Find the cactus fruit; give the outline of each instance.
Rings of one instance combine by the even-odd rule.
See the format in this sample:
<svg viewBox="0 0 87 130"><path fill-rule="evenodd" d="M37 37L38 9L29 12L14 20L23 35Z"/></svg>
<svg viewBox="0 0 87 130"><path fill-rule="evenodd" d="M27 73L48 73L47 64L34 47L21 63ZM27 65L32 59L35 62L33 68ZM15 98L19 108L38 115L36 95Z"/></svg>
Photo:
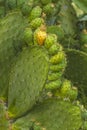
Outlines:
<svg viewBox="0 0 87 130"><path fill-rule="evenodd" d="M45 46L48 50L53 44L57 43L57 36L54 34L48 34L46 39L45 42Z"/></svg>
<svg viewBox="0 0 87 130"><path fill-rule="evenodd" d="M84 5L85 4L81 5L83 9L83 16L77 15L75 14L77 13L74 7L73 0L63 0L59 1L55 0L6 0L0 0L0 63L0 130L87 130L87 111L84 106L80 104L79 99L86 107L87 103L86 84L87 77L86 73L87 67L86 63L87 55L85 50L85 53L80 51L86 44L87 17L84 13L86 9ZM81 30L84 30L84 32L77 33ZM67 49L65 48L75 48L73 49ZM83 3L79 0L78 3ZM64 49L67 53L65 55ZM68 63L66 70L66 63ZM86 5L87 2L83 1ZM79 51L75 50L79 48ZM5 17L6 13L8 15ZM83 44L82 46L81 41Z"/></svg>
<svg viewBox="0 0 87 130"><path fill-rule="evenodd" d="M24 30L24 34L23 38L24 40L27 44L28 45L32 45L33 39L33 32L31 28L27 28Z"/></svg>
<svg viewBox="0 0 87 130"><path fill-rule="evenodd" d="M0 97L3 97L3 95L6 99L7 95L8 88L9 76L9 71L11 67L12 62L14 61L15 57L16 56L20 46L21 46L22 42L21 39L23 31L26 25L26 23L20 12L14 12L9 14L0 21L0 39L1 37L0 44ZM13 24L14 21L14 26Z"/></svg>
<svg viewBox="0 0 87 130"><path fill-rule="evenodd" d="M27 123L28 122L33 121L33 126L34 124L34 123L38 123L39 127L40 125L42 129L41 130L45 129L50 130L58 130L58 129L62 130L66 129L71 130L75 129L78 130L81 126L82 125L81 118L81 113L79 107L75 106L70 103L65 101L61 101L53 99L49 99L51 100L46 100L40 104L36 105L34 109L32 110L30 114L18 120L14 123L15 128L16 127L20 125L20 121L21 122L25 122L26 125ZM21 123L23 124L25 124L23 123Z"/></svg>
<svg viewBox="0 0 87 130"><path fill-rule="evenodd" d="M41 16L42 11L41 7L37 6L33 8L30 13L29 17L29 21L30 21Z"/></svg>
<svg viewBox="0 0 87 130"><path fill-rule="evenodd" d="M47 15L51 15L53 13L55 6L54 4L50 3L46 5L43 7L43 12Z"/></svg>
<svg viewBox="0 0 87 130"><path fill-rule="evenodd" d="M75 101L77 97L78 93L77 88L76 87L72 87L72 85L70 81L66 80L65 80L62 85L60 92L62 97L64 98L68 98L72 101Z"/></svg>
<svg viewBox="0 0 87 130"><path fill-rule="evenodd" d="M62 50L62 46L60 44L56 43L52 45L48 50L49 54L52 55L56 54L57 52Z"/></svg>
<svg viewBox="0 0 87 130"><path fill-rule="evenodd" d="M43 23L44 25L44 20L41 18L37 18L35 19L30 22L30 26L32 29L36 29L42 25Z"/></svg>
<svg viewBox="0 0 87 130"><path fill-rule="evenodd" d="M26 48L24 51L19 57L12 70L10 78L10 84L8 98L8 104L9 112L15 117L21 116L21 114L23 114L27 111L32 108L32 107L35 103L37 100L40 93L40 92L43 88L52 90L60 87L61 83L61 79L63 72L62 70L56 73L53 71L52 71L49 69L51 64L55 64L52 62L50 62L51 56L49 56L48 50L45 46L40 40L46 40L44 39L40 39L38 38L43 38L44 35L41 34L43 34L42 31L37 29L36 31L38 31L37 36L36 34L37 45L33 45L34 47L28 50ZM59 52L56 53L58 53L57 56L58 56L57 61L55 58L54 60L56 63L57 64L61 63L67 60L64 53L61 47L61 49L59 49L60 47L60 44L58 48L57 46L59 45L57 43L56 47L57 47ZM31 90L32 89L32 93L27 91L28 90ZM24 106L22 100L25 99L24 104ZM12 96L15 91L16 95ZM63 53L62 57L59 55ZM55 41L55 38L51 40L54 41ZM55 57L56 57L56 54L52 56ZM44 32L46 35L48 34L44 31ZM37 73L39 77L37 79ZM19 106L21 106L21 109L19 109ZM67 64L64 64L64 68L65 66ZM14 87L14 92L13 89L13 85ZM19 95L19 91L20 93L20 98ZM35 62L32 64L30 63ZM55 44L55 42L52 43ZM34 78L35 80L35 81L33 80ZM24 87L25 85L26 87L26 88ZM26 95L26 97L23 96ZM12 98L9 97L13 96L12 97ZM38 94L37 92L38 89ZM31 96L34 95L33 97ZM52 36L54 36L53 34ZM39 42L39 46L38 44ZM28 69L29 67L29 71ZM33 89L32 87L34 87ZM23 89L23 93L22 91ZM36 95L35 93L36 91ZM22 105L21 103L22 101Z"/></svg>
<svg viewBox="0 0 87 130"><path fill-rule="evenodd" d="M65 80L62 85L61 92L62 95L66 97L68 96L69 92L71 89L71 82L67 80Z"/></svg>
<svg viewBox="0 0 87 130"><path fill-rule="evenodd" d="M39 45L43 45L45 40L47 36L46 30L45 30L44 26L41 26L39 29L35 30L34 35L34 43Z"/></svg>
<svg viewBox="0 0 87 130"><path fill-rule="evenodd" d="M55 64L57 64L63 61L65 57L65 56L64 52L57 52L59 53L51 57L50 62L50 63Z"/></svg>

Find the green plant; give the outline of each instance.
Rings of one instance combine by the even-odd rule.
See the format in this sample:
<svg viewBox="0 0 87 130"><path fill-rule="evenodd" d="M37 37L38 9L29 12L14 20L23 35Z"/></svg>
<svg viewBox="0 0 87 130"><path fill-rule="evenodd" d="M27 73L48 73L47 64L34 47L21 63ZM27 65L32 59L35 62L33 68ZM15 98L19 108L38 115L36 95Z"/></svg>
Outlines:
<svg viewBox="0 0 87 130"><path fill-rule="evenodd" d="M87 102L86 86L87 74L87 55L86 45L87 39L87 28L86 7L87 2L85 1L63 0L59 1L51 0L13 0L0 0L0 63L0 130L63 130L87 130ZM78 12L79 9L82 13ZM81 9L78 8L81 7Z"/></svg>

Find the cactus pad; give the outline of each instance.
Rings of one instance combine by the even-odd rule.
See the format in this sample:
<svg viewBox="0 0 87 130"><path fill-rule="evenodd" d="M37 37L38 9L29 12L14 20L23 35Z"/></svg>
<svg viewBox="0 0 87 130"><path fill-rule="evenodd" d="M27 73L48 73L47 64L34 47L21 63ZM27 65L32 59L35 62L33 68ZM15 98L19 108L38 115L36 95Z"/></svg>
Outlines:
<svg viewBox="0 0 87 130"><path fill-rule="evenodd" d="M24 121L25 123L26 124L31 121L34 121L32 122L36 123L41 126L41 128L43 128L49 130L59 130L57 129L63 130L65 129L72 130L76 129L77 130L81 127L82 124L81 119L81 113L79 107L75 106L70 103L65 101L61 101L53 99L49 99L51 100L47 100L42 103L38 105L36 105L36 107L32 110L30 114L20 119L14 123L14 127L15 126L19 125L19 123ZM44 129L42 129L40 129L42 130Z"/></svg>
<svg viewBox="0 0 87 130"><path fill-rule="evenodd" d="M13 115L14 116L20 116L20 115L25 113L28 109L29 111L35 103L39 96L45 83L48 71L48 64L47 60L48 58L45 53L44 50L37 47L27 50L25 49L20 56L15 64L13 69L12 70L10 81L10 85L8 99L8 104L9 110ZM15 96L14 94L15 92Z"/></svg>
<svg viewBox="0 0 87 130"><path fill-rule="evenodd" d="M14 59L15 55L17 55L17 53L22 42L21 39L23 31L23 29L24 29L26 25L24 19L21 14L20 12L12 12L14 13L10 13L0 21L0 97L5 96L6 98L8 86L9 76L9 71L12 63ZM13 24L14 22L14 26Z"/></svg>

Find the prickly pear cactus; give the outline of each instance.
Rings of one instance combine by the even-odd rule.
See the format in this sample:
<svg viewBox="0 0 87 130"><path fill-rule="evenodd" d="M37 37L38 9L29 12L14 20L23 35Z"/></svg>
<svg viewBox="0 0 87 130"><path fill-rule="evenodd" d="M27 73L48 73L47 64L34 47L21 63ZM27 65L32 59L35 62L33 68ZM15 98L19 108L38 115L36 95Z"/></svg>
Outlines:
<svg viewBox="0 0 87 130"><path fill-rule="evenodd" d="M34 34L33 38L34 37L33 41L32 45L25 49L23 51L19 56L17 60L14 64L10 74L9 88L8 99L8 108L9 112L13 117L17 117L23 115L26 111L30 110L37 100L41 93L43 89L44 88L48 90L53 90L59 88L61 84L62 76L64 69L66 65L66 58L63 49L60 44L57 44L57 39L56 35L51 34L47 34L46 32L42 30L42 25L39 29L35 30ZM57 69L55 66L57 66L60 65L61 67L61 69ZM52 71L50 68L50 67L54 69ZM33 42L34 43L36 44L33 45ZM56 72L55 69L55 67L56 68ZM61 65L62 63L62 67ZM26 85L26 89L25 87ZM15 92L15 96L14 94ZM24 99L24 103L23 101ZM20 110L19 108L20 106ZM30 35L29 36L30 38ZM11 97L13 98L10 98Z"/></svg>
<svg viewBox="0 0 87 130"><path fill-rule="evenodd" d="M85 0L83 2L83 6L80 1L75 3L74 0L62 0L60 1L52 0L5 0L0 0L0 63L0 130L87 130L87 111L82 104L87 105L86 82L87 78L86 73L86 51L81 53L81 51L86 43L86 32L84 36L82 30L86 31L87 24L86 13L86 4ZM77 15L76 8L76 4L83 9L84 16L83 14ZM73 49L67 49L65 48L75 48ZM79 49L78 51L75 49Z"/></svg>
<svg viewBox="0 0 87 130"><path fill-rule="evenodd" d="M14 59L15 55L17 55L17 51L19 50L19 46L21 46L22 42L20 39L21 39L22 34L24 27L25 29L26 23L20 12L13 12L15 13L11 13L9 14L0 21L0 40L1 38L0 43L0 97L3 97L3 95L6 99L7 95L8 86L9 76L9 70ZM14 26L13 24L14 22Z"/></svg>

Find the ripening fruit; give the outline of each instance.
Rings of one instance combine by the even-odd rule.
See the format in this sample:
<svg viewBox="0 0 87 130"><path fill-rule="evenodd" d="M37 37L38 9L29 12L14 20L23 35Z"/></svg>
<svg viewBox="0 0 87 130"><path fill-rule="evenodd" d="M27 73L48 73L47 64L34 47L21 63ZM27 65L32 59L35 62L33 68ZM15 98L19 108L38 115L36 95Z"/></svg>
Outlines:
<svg viewBox="0 0 87 130"><path fill-rule="evenodd" d="M34 43L36 44L43 45L45 40L47 36L47 35L46 31L38 29L38 30L35 31L34 36Z"/></svg>

